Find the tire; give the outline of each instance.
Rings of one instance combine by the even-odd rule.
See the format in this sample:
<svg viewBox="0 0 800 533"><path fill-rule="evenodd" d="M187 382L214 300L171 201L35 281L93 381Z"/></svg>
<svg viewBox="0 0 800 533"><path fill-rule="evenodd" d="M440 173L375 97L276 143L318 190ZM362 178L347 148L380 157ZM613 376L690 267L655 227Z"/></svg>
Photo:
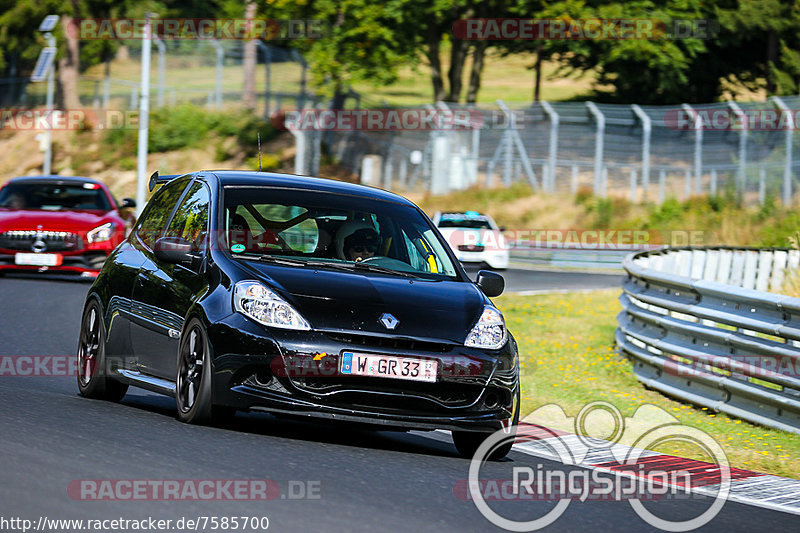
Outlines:
<svg viewBox="0 0 800 533"><path fill-rule="evenodd" d="M187 324L181 337L178 359L176 382L176 394L177 418L182 422L194 424L202 424L217 423L230 420L235 414L235 409L213 405L213 396L211 370L211 349L205 328L199 319L193 318Z"/></svg>
<svg viewBox="0 0 800 533"><path fill-rule="evenodd" d="M452 436L454 444L460 455L465 458L472 459L480 446L493 432L452 431ZM502 459L508 455L514 443L514 437L519 420L520 404L520 392L518 388L515 398L514 407L514 413L511 420L512 436L500 446L496 447L489 456L488 460L496 461Z"/></svg>
<svg viewBox="0 0 800 533"><path fill-rule="evenodd" d="M77 355L77 381L80 394L85 397L116 402L120 401L127 391L129 386L113 379L107 375L108 370L105 355L105 328L100 306L96 300L92 300L87 307L82 318Z"/></svg>

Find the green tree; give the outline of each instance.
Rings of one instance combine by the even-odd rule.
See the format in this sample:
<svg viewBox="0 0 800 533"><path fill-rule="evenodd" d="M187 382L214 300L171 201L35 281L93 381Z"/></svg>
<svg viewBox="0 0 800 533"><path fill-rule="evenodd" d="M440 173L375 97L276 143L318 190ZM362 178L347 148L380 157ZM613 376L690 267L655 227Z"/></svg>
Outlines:
<svg viewBox="0 0 800 533"><path fill-rule="evenodd" d="M800 83L800 3L796 1L789 2L778 0L739 0L728 6L717 6L716 12L722 26L726 32L737 36L742 48L746 47L750 52L747 63L748 69L735 77L750 89L765 89L768 94L797 94Z"/></svg>

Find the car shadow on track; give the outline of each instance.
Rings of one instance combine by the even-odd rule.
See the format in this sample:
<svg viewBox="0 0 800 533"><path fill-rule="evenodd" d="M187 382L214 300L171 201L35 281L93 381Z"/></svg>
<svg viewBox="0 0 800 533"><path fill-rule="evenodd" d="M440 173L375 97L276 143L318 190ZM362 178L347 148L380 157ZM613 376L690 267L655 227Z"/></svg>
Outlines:
<svg viewBox="0 0 800 533"><path fill-rule="evenodd" d="M243 412L239 411L232 420L214 425L213 428L241 433L310 442L332 444L353 447L434 456L460 458L450 439L436 439L399 431L388 431L372 426L336 421L331 421L316 419L308 420L287 416ZM175 400L169 397L146 393L140 394L130 392L120 401L121 405L154 413L172 418L176 417ZM176 420L174 424L182 424Z"/></svg>

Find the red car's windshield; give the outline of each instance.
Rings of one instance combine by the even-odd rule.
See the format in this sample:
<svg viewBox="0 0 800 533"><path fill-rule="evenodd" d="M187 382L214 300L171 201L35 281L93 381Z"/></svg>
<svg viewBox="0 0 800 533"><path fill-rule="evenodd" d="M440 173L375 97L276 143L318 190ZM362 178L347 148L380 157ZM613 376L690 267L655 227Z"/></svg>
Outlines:
<svg viewBox="0 0 800 533"><path fill-rule="evenodd" d="M54 183L10 183L0 191L0 208L15 209L58 210L90 210L109 211L111 207L109 200L100 186L94 183L76 183L72 184Z"/></svg>

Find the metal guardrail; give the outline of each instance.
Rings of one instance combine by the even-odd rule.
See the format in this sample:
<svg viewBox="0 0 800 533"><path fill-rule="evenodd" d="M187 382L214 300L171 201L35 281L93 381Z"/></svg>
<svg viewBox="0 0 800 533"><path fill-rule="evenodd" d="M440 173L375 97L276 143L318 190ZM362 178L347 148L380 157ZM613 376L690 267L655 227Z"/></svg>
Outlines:
<svg viewBox="0 0 800 533"><path fill-rule="evenodd" d="M769 292L781 290L787 272L797 272L800 264L800 250L717 247L666 249L629 255L622 264L628 274L620 300L623 310L618 316L617 344L623 354L632 360L635 376L648 387L674 397L755 423L800 434L800 299Z"/></svg>
<svg viewBox="0 0 800 533"><path fill-rule="evenodd" d="M641 251L641 249L600 249L557 247L533 247L513 246L510 252L511 259L539 266L558 268L614 269L620 271L623 267L623 260L633 252Z"/></svg>

